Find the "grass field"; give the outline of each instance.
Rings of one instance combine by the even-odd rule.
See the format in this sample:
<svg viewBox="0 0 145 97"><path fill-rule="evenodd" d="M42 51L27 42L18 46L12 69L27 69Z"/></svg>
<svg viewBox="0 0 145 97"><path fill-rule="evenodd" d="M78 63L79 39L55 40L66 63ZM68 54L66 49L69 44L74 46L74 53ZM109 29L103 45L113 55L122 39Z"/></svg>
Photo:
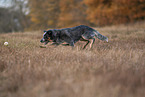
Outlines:
<svg viewBox="0 0 145 97"><path fill-rule="evenodd" d="M76 43L75 47L72 51L72 48L68 46L67 47L63 46L54 47L52 46L47 46L47 48L40 48L40 42L39 42L42 37L43 32L39 31L19 33L0 34L0 97L143 97L145 94L145 23L138 23L134 24L96 28L99 32L109 38L109 43L102 42L96 39L94 46L92 50L82 50L81 48L84 44L84 42L80 42ZM9 42L9 46L4 46L3 44L5 41Z"/></svg>

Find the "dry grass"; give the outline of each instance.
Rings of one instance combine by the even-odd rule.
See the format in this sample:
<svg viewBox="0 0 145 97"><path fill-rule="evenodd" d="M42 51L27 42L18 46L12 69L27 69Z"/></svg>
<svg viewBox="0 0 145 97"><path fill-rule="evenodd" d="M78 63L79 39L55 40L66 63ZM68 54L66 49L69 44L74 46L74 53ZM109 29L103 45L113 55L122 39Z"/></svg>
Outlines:
<svg viewBox="0 0 145 97"><path fill-rule="evenodd" d="M38 32L13 33L9 34L0 34L0 97L143 97L145 89L145 24L136 24L132 25L123 26L125 25L118 26L114 26L101 28L97 28L100 33L109 37L109 43L105 43L97 40L94 44L93 50L81 50L81 46L85 43L78 42L73 50L69 47L60 46L56 47L39 48L40 43L39 42L42 36L42 33ZM8 46L4 46L3 43L6 41L10 42Z"/></svg>

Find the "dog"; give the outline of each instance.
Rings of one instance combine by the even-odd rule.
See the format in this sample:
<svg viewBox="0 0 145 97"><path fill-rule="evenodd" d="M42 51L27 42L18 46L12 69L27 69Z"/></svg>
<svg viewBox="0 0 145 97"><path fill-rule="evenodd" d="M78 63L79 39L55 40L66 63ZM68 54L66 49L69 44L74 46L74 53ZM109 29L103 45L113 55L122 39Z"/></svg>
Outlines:
<svg viewBox="0 0 145 97"><path fill-rule="evenodd" d="M107 41L108 43L108 39L107 37L100 34L99 32L92 28L88 26L82 25L74 27L70 28L58 29L53 29L46 31L44 31L43 37L40 41L40 42L45 44L45 45L50 42L53 42L52 45L61 45L59 44L68 43L64 45L69 45L73 47L74 47L74 44L80 40L81 41L87 41L87 42L83 47L84 50L90 42L90 48L92 48L92 46L95 40L95 37L103 41Z"/></svg>

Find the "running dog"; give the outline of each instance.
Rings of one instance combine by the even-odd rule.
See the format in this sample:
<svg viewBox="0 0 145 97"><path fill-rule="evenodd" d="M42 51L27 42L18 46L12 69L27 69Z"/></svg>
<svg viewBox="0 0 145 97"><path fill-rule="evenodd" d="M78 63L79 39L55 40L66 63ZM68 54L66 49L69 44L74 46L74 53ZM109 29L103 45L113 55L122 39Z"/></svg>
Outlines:
<svg viewBox="0 0 145 97"><path fill-rule="evenodd" d="M90 27L83 25L79 25L81 26L78 26L70 28L58 29L54 29L46 31L44 31L43 37L40 41L40 42L45 44L45 45L50 42L54 42L51 44L56 45L58 45L64 43L64 42L68 43L65 45L69 45L73 47L74 47L74 43L75 43L80 40L81 41L86 41L88 42L84 45L83 49L85 49L88 44L90 43L90 48L92 48L92 46L95 40L95 37L101 40L106 41L108 42L108 38L107 37L102 35L97 31Z"/></svg>

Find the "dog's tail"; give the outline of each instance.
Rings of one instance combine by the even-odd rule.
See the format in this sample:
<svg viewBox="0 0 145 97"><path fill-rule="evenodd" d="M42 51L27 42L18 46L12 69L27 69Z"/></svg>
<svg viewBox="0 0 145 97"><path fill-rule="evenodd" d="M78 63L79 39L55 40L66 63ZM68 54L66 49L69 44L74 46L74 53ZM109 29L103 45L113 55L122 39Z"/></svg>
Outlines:
<svg viewBox="0 0 145 97"><path fill-rule="evenodd" d="M106 41L108 42L108 38L105 36L101 35L98 31L94 30L93 30L95 34L95 37L101 40Z"/></svg>

